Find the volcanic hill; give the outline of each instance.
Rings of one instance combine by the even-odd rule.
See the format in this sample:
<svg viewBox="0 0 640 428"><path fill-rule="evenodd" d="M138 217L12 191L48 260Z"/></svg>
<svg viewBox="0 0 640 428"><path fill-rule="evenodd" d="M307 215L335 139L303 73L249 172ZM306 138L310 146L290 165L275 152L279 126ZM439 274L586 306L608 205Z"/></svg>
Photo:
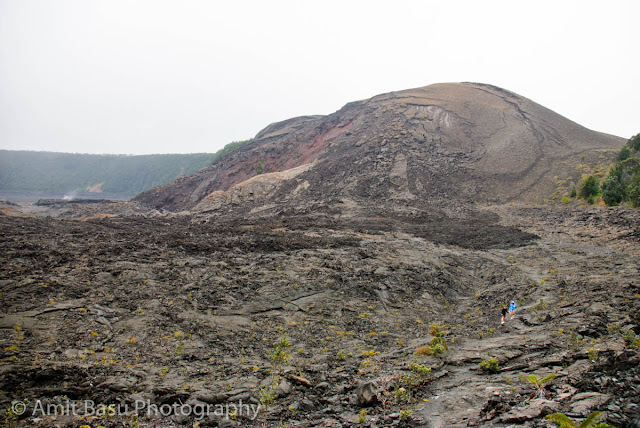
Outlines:
<svg viewBox="0 0 640 428"><path fill-rule="evenodd" d="M282 214L285 206L298 211L321 206L339 212L373 204L379 209L380 203L425 208L438 201L453 202L539 202L553 194L559 179L575 180L578 165L605 152L619 149L625 141L621 138L589 130L515 93L490 85L474 83L444 83L375 96L366 100L349 103L335 113L325 116L304 116L272 124L257 134L253 142L229 154L197 173L140 194L135 200L154 207L173 211L190 210L203 212L254 211L263 215Z"/></svg>

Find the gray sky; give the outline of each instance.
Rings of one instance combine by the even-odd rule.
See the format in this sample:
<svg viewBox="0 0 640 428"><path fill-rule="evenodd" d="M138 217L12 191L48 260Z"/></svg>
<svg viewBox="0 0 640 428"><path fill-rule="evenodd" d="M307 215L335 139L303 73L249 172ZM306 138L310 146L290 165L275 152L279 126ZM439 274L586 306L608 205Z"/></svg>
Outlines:
<svg viewBox="0 0 640 428"><path fill-rule="evenodd" d="M67 0L0 0L0 148L92 153L167 153L214 152L230 141L250 138L271 122L308 114L330 114L349 102L383 93L441 82L466 81L489 83L517 92L589 128L627 138L640 131L640 39L636 22L640 12L639 1L512 1L324 1Z"/></svg>

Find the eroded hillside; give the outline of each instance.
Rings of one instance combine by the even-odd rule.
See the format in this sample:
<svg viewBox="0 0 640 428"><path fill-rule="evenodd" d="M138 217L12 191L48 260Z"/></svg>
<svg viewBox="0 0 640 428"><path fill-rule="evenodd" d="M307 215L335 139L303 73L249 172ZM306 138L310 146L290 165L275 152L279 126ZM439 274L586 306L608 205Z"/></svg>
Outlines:
<svg viewBox="0 0 640 428"><path fill-rule="evenodd" d="M225 156L209 168L165 186L155 188L138 196L136 200L154 207L177 211L195 209L212 212L228 211L241 205L241 210L290 207L319 203L339 209L342 201L352 201L357 204L392 200L404 205L423 207L437 201L491 202L530 201L539 202L552 196L559 180L578 181L578 164L596 160L601 156L610 156L625 143L623 139L589 130L517 94L489 85L469 83L449 83L390 93L348 104L332 115L303 117L271 125L257 135L253 142ZM262 174L287 171L304 165L295 174L289 173L279 182L266 178L267 184L240 197L233 187ZM205 200L213 194L215 203L207 204Z"/></svg>

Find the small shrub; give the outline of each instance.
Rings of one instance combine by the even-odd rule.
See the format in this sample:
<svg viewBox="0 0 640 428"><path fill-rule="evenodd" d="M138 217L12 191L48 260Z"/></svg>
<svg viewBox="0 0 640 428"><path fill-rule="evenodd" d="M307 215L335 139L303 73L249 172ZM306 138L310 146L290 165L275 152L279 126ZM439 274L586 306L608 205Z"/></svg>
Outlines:
<svg viewBox="0 0 640 428"><path fill-rule="evenodd" d="M446 352L446 348L439 342L439 338L435 338L430 342L431 344L417 348L414 354L418 356L436 356L442 354Z"/></svg>
<svg viewBox="0 0 640 428"><path fill-rule="evenodd" d="M375 365L370 359L366 359L362 361L359 368L359 372L362 373L366 372L370 367L375 367Z"/></svg>
<svg viewBox="0 0 640 428"><path fill-rule="evenodd" d="M610 425L605 423L596 424L598 419L600 418L602 412L597 411L590 414L582 423L578 424L570 419L564 414L560 413L550 414L545 417L545 419L549 420L558 425L559 428L614 428Z"/></svg>
<svg viewBox="0 0 640 428"><path fill-rule="evenodd" d="M628 143L633 150L636 151L636 152L640 150L640 133L639 133L630 138L629 142Z"/></svg>
<svg viewBox="0 0 640 428"><path fill-rule="evenodd" d="M422 376L426 376L431 374L431 368L424 365L422 364L412 363L409 365L409 369L413 372L418 374Z"/></svg>
<svg viewBox="0 0 640 428"><path fill-rule="evenodd" d="M591 360L598 360L599 356L599 350L593 347L592 348L588 348L587 351L588 358Z"/></svg>
<svg viewBox="0 0 640 428"><path fill-rule="evenodd" d="M266 406L268 406L273 403L274 403L278 396L277 391L277 387L280 381L280 377L276 376L271 384L259 388L257 393L259 401Z"/></svg>
<svg viewBox="0 0 640 428"><path fill-rule="evenodd" d="M400 418L403 419L408 419L412 417L413 411L412 409L402 409L400 412Z"/></svg>
<svg viewBox="0 0 640 428"><path fill-rule="evenodd" d="M539 304L533 307L534 312L538 313L538 312L543 310L547 308L548 306L548 304L543 300L545 299L541 298Z"/></svg>
<svg viewBox="0 0 640 428"><path fill-rule="evenodd" d="M214 154L211 160L211 164L216 163L220 158L229 153L237 149L254 141L252 138L247 140L239 141L235 141L228 144Z"/></svg>
<svg viewBox="0 0 640 428"><path fill-rule="evenodd" d="M372 349L371 350L365 351L362 350L360 351L363 356L369 358L374 356L378 354L378 352L377 352Z"/></svg>
<svg viewBox="0 0 640 428"><path fill-rule="evenodd" d="M431 350L430 346L426 345L428 346L422 346L417 348L414 352L415 355L420 356L428 356L433 355Z"/></svg>
<svg viewBox="0 0 640 428"><path fill-rule="evenodd" d="M579 335L574 331L571 331L569 337L569 343L571 347L572 350L577 350L579 346L582 342L583 341L583 337Z"/></svg>
<svg viewBox="0 0 640 428"><path fill-rule="evenodd" d="M175 353L176 356L181 356L183 355L185 350L184 347L184 340L180 340L180 341L176 348Z"/></svg>
<svg viewBox="0 0 640 428"><path fill-rule="evenodd" d="M590 174L585 180L582 185L580 189L580 197L588 200L588 203L591 198L592 204L594 199L600 192L600 187L596 176Z"/></svg>
<svg viewBox="0 0 640 428"><path fill-rule="evenodd" d="M406 389L402 387L400 387L395 390L393 394L395 398L398 402L406 402L410 401L411 397L411 396L410 392Z"/></svg>
<svg viewBox="0 0 640 428"><path fill-rule="evenodd" d="M418 364L414 362L411 362L408 367L411 373L405 375L400 378L400 383L410 386L420 386L428 382L432 379L431 373L432 369L422 364Z"/></svg>
<svg viewBox="0 0 640 428"><path fill-rule="evenodd" d="M9 408L6 409L4 413L5 419L5 424L10 427L17 423L19 414L16 413L16 403L21 403L19 402L15 402L14 400Z"/></svg>
<svg viewBox="0 0 640 428"><path fill-rule="evenodd" d="M495 373L499 371L499 363L497 358L495 357L491 357L491 358L481 361L483 362L478 363L482 370L491 373Z"/></svg>
<svg viewBox="0 0 640 428"><path fill-rule="evenodd" d="M451 326L445 325L442 326L434 322L430 327L430 333L433 337L429 343L429 346L431 351L431 355L435 355L444 354L448 349L448 347L445 336L449 333L444 329Z"/></svg>
<svg viewBox="0 0 640 428"><path fill-rule="evenodd" d="M346 352L343 350L339 350L336 355L336 359L339 361L345 361L346 359Z"/></svg>
<svg viewBox="0 0 640 428"><path fill-rule="evenodd" d="M102 404L97 407L96 415L103 417L107 420L109 420L113 418L116 414L115 404L114 406L113 404L108 406L103 404Z"/></svg>
<svg viewBox="0 0 640 428"><path fill-rule="evenodd" d="M618 152L617 157L617 162L621 162L629 158L631 154L631 150L629 146L626 145L622 147L622 149Z"/></svg>
<svg viewBox="0 0 640 428"><path fill-rule="evenodd" d="M445 346L441 343L437 343L430 345L432 354L433 356L443 354L447 351L446 350Z"/></svg>
<svg viewBox="0 0 640 428"><path fill-rule="evenodd" d="M627 190L625 184L621 181L621 177L611 174L602 185L602 194L603 200L607 205L612 206L616 206L628 199Z"/></svg>
<svg viewBox="0 0 640 428"><path fill-rule="evenodd" d="M624 338L625 343L628 348L635 349L640 349L640 339L633 330L629 330L622 333L622 337Z"/></svg>
<svg viewBox="0 0 640 428"><path fill-rule="evenodd" d="M441 326L437 323L433 323L430 327L430 334L435 337L445 337L448 333L445 329L451 326L449 324Z"/></svg>
<svg viewBox="0 0 640 428"><path fill-rule="evenodd" d="M571 199L567 197L562 197L561 200L562 203L565 204L569 204L571 201Z"/></svg>
<svg viewBox="0 0 640 428"><path fill-rule="evenodd" d="M535 375L531 374L526 377L522 376L521 375L520 379L532 385L535 389L535 391L531 398L545 398L547 395L545 390L545 386L554 379L558 375L554 374L551 374L539 380Z"/></svg>
<svg viewBox="0 0 640 428"><path fill-rule="evenodd" d="M139 424L138 417L137 413L133 413L131 414L131 418L130 427L133 428L139 428Z"/></svg>
<svg viewBox="0 0 640 428"><path fill-rule="evenodd" d="M358 417L358 423L366 423L367 421L367 415L368 411L366 409L362 409L359 414Z"/></svg>
<svg viewBox="0 0 640 428"><path fill-rule="evenodd" d="M287 351L291 346L287 336L286 335L279 340L279 341L275 343L271 355L271 360L273 365L279 367L283 365L288 364L290 356Z"/></svg>
<svg viewBox="0 0 640 428"><path fill-rule="evenodd" d="M628 186L628 191L629 201L631 202L632 206L637 208L640 207L640 170L635 173L630 182Z"/></svg>
<svg viewBox="0 0 640 428"><path fill-rule="evenodd" d="M169 372L169 368L165 366L158 370L158 375L162 378L160 379L164 379L168 372Z"/></svg>
<svg viewBox="0 0 640 428"><path fill-rule="evenodd" d="M609 333L614 333L620 329L621 327L622 326L618 323L612 323L606 326Z"/></svg>

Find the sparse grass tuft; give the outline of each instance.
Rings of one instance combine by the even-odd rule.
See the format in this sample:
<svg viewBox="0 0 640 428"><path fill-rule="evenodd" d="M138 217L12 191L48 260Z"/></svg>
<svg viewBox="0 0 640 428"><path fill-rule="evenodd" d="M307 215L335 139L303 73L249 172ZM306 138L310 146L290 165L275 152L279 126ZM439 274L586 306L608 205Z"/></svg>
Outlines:
<svg viewBox="0 0 640 428"><path fill-rule="evenodd" d="M624 340L627 347L631 349L640 349L640 337L638 337L634 331L630 329L622 333L622 336Z"/></svg>
<svg viewBox="0 0 640 428"><path fill-rule="evenodd" d="M400 418L403 419L409 419L412 417L413 411L412 409L408 408L406 409L402 409L400 412Z"/></svg>
<svg viewBox="0 0 640 428"><path fill-rule="evenodd" d="M499 368L499 363L497 358L495 357L491 357L491 358L484 360L483 361L479 363L479 365L483 371L491 373L495 373L498 372Z"/></svg>

